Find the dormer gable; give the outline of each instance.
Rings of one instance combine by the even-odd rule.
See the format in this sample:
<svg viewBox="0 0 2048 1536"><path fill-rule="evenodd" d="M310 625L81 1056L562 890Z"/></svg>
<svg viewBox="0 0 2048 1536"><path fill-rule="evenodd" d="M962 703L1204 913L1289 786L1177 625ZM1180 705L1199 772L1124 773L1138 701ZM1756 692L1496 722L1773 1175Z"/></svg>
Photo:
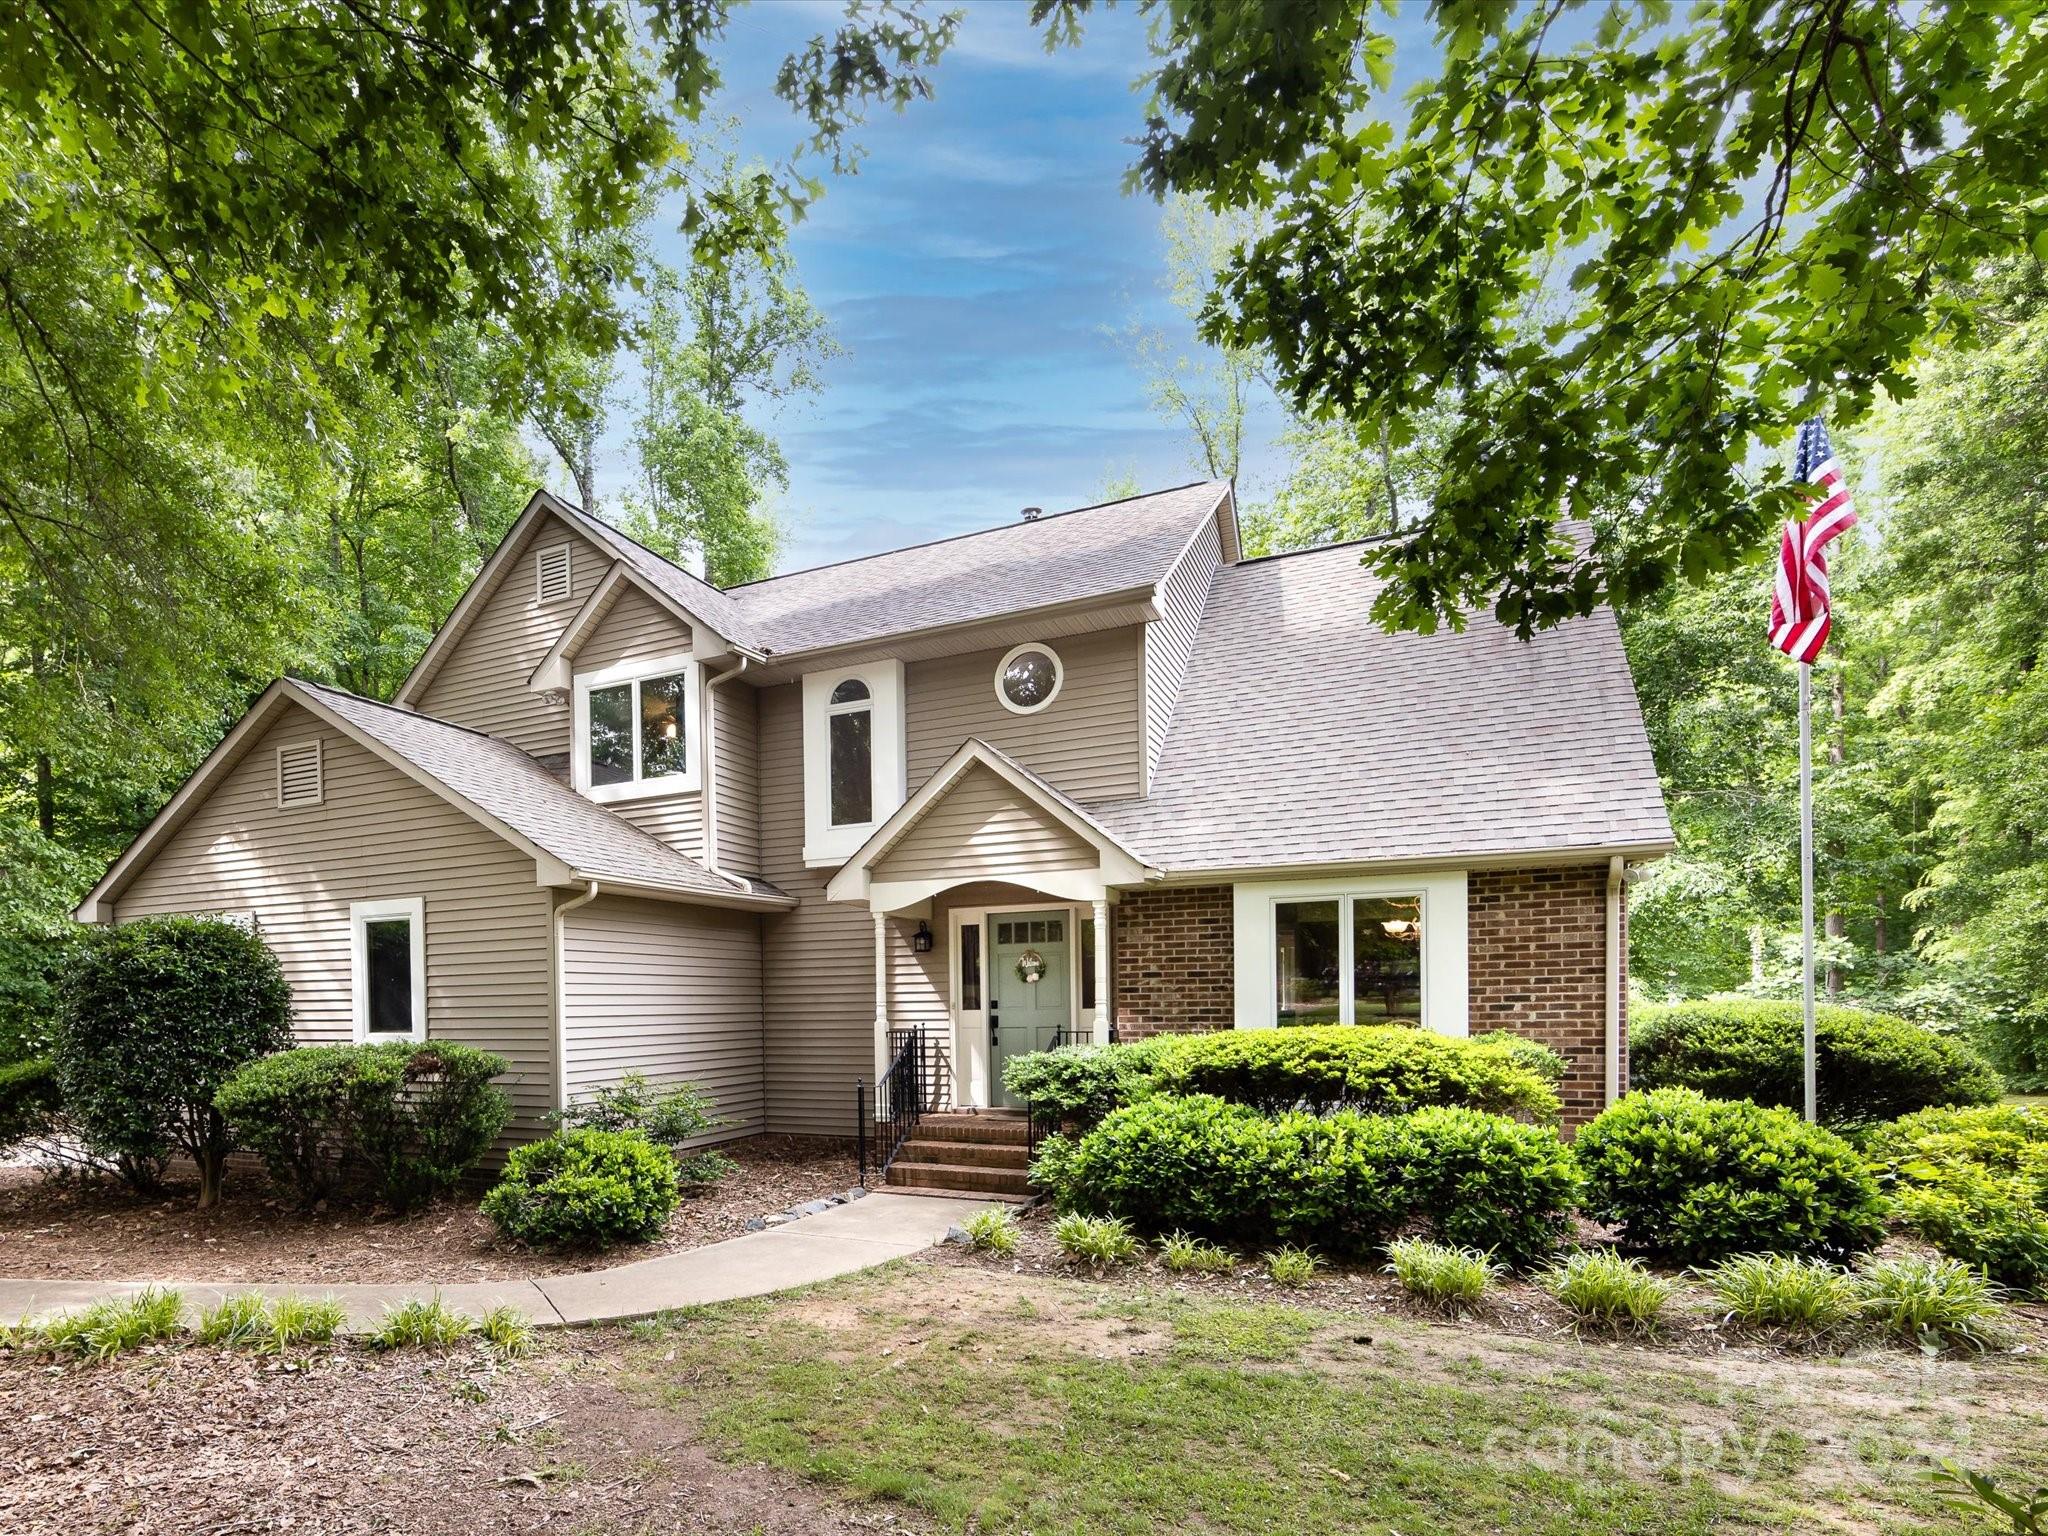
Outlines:
<svg viewBox="0 0 2048 1536"><path fill-rule="evenodd" d="M562 628L560 633L525 682L534 691L557 691L570 687L576 673L607 667L645 654L688 652L697 662L719 660L731 649L701 618L652 584L623 561L614 561Z"/></svg>

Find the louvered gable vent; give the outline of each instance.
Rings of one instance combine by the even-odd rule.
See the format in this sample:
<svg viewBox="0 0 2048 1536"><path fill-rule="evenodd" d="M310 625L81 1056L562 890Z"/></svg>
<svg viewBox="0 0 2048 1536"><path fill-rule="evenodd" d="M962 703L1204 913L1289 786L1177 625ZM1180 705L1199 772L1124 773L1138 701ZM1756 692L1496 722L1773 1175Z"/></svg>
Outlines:
<svg viewBox="0 0 2048 1536"><path fill-rule="evenodd" d="M543 605L565 600L571 595L572 581L572 549L568 544L559 544L538 551L536 555L537 601Z"/></svg>
<svg viewBox="0 0 2048 1536"><path fill-rule="evenodd" d="M315 740L281 745L277 750L277 799L280 809L321 804L323 796L321 741Z"/></svg>

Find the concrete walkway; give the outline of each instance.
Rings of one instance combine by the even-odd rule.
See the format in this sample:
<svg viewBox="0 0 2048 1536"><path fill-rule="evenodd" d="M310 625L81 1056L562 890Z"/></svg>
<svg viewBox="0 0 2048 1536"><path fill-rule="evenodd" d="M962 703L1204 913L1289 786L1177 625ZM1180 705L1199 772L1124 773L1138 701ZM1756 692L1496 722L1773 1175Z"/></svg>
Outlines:
<svg viewBox="0 0 2048 1536"><path fill-rule="evenodd" d="M202 1279L110 1282L0 1278L0 1321L35 1320L156 1285L178 1288L190 1309L210 1307L229 1294L331 1296L345 1305L352 1329L375 1325L391 1305L438 1295L450 1308L474 1316L498 1304L513 1306L543 1327L645 1318L672 1309L764 1295L816 1283L911 1255L943 1239L947 1229L988 1204L980 1199L877 1194L787 1224L701 1247L599 1270L526 1279L442 1285L319 1285L223 1284Z"/></svg>

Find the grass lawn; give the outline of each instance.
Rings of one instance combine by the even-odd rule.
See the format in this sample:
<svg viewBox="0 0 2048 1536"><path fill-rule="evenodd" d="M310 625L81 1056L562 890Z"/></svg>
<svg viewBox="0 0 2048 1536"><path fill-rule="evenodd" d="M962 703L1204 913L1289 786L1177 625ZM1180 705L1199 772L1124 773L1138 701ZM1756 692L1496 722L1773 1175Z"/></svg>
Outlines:
<svg viewBox="0 0 2048 1536"><path fill-rule="evenodd" d="M2048 1481L2048 1379L2033 1356L1938 1362L1887 1351L1846 1359L1791 1359L1745 1350L1697 1353L1511 1334L1372 1312L1292 1305L1265 1287L1238 1300L1180 1295L1163 1282L1115 1285L912 1261L799 1297L697 1311L639 1329L618 1378L627 1392L685 1413L717 1448L853 1495L909 1505L913 1524L958 1531L1150 1533L1300 1530L1601 1532L1778 1529L1987 1529L1947 1509L1924 1481L1931 1457L1952 1456L2011 1480Z"/></svg>

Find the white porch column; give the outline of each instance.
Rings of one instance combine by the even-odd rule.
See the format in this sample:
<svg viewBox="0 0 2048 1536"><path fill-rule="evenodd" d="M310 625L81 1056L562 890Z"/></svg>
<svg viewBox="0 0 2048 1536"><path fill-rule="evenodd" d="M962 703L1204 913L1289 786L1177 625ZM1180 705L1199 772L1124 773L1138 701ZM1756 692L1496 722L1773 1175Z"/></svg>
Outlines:
<svg viewBox="0 0 2048 1536"><path fill-rule="evenodd" d="M875 1037L875 1054L876 1112L879 1119L882 1109L882 1079L889 1066L888 1047L888 944L887 919L884 913L874 912Z"/></svg>
<svg viewBox="0 0 2048 1536"><path fill-rule="evenodd" d="M1095 940L1094 969L1094 987L1096 1003L1092 1023L1093 1042L1098 1045L1107 1045L1110 1039L1110 939L1109 904L1105 898L1093 901L1093 916Z"/></svg>

